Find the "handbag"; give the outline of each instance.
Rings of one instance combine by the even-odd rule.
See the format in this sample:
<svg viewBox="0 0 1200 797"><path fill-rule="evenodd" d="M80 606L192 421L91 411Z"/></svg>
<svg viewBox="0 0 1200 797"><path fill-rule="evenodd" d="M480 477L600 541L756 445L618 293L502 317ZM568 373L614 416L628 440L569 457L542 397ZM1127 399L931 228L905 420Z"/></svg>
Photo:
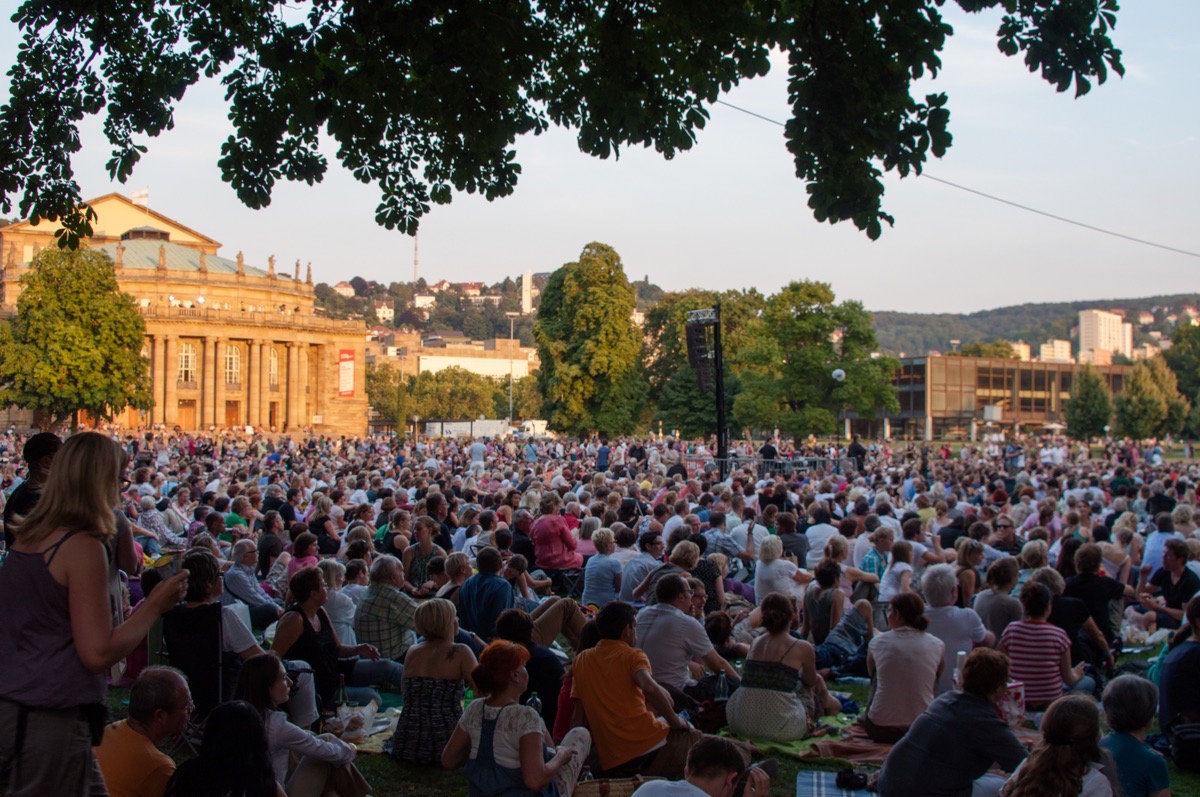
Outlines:
<svg viewBox="0 0 1200 797"><path fill-rule="evenodd" d="M612 779L604 778L577 782L571 797L630 797L645 781L658 779L636 775L632 777Z"/></svg>

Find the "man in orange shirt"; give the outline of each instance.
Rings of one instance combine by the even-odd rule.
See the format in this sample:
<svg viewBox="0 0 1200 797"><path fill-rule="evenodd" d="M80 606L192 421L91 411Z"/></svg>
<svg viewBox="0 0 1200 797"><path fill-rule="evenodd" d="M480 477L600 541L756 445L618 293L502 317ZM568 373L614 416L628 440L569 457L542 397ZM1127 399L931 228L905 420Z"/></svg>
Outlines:
<svg viewBox="0 0 1200 797"><path fill-rule="evenodd" d="M130 691L129 718L106 727L101 745L94 752L111 797L162 797L168 781L176 769L173 760L157 749L157 744L168 737L182 735L193 707L187 682L179 671L169 667L148 667L139 674Z"/></svg>
<svg viewBox="0 0 1200 797"><path fill-rule="evenodd" d="M669 693L651 678L651 665L646 655L634 646L636 638L636 610L625 602L610 602L601 609L595 620L601 640L596 647L578 654L573 665L572 697L577 700L573 725L589 727L601 770L607 777L625 777L635 773L677 779L683 777L688 752L704 735L675 713ZM752 745L739 744L748 762L755 751Z"/></svg>

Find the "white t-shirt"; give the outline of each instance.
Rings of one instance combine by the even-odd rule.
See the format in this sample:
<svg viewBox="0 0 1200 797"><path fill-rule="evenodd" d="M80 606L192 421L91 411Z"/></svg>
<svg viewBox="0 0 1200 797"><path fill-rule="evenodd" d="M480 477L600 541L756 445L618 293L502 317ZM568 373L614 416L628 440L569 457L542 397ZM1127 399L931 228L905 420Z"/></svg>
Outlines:
<svg viewBox="0 0 1200 797"><path fill-rule="evenodd" d="M470 758L476 758L479 748L484 717L490 720L499 717L493 739L493 751L495 762L499 766L512 769L520 769L519 745L521 737L533 733L543 734L545 726L537 712L527 706L519 704L510 704L498 708L486 707L486 699L482 698L472 702L465 710L458 724L469 734L471 741Z"/></svg>
<svg viewBox="0 0 1200 797"><path fill-rule="evenodd" d="M894 562L885 572L881 580L879 595L879 602L888 602L896 595L900 593L901 585L901 577L904 572L913 573L913 568L911 564L904 562Z"/></svg>
<svg viewBox="0 0 1200 797"><path fill-rule="evenodd" d="M975 645L984 641L987 632L979 615L971 609L952 606L926 608L925 615L929 622L927 632L941 640L945 646L942 671L938 678L935 694L940 695L952 688L953 672L958 651L969 653Z"/></svg>
<svg viewBox="0 0 1200 797"><path fill-rule="evenodd" d="M822 522L809 527L804 533L809 542L810 546L806 559L808 569L814 569L824 558L824 548L829 539L839 533L836 527Z"/></svg>
<svg viewBox="0 0 1200 797"><path fill-rule="evenodd" d="M852 560L854 568L861 568L861 564L867 553L871 549L871 544L869 539L870 535L864 532L854 539L852 550Z"/></svg>
<svg viewBox="0 0 1200 797"><path fill-rule="evenodd" d="M769 531L764 526L757 524L753 524L752 538L753 542L751 554L757 558L757 555L759 546L763 540L770 536ZM731 531L730 535L737 544L744 550L746 546L749 524L743 523Z"/></svg>
<svg viewBox="0 0 1200 797"><path fill-rule="evenodd" d="M248 649L257 645L257 641L232 606L222 606L222 642L223 652L239 654Z"/></svg>
<svg viewBox="0 0 1200 797"><path fill-rule="evenodd" d="M759 563L755 572L755 579L754 586L756 603L761 603L766 596L773 592L800 597L803 595L803 587L794 580L794 576L798 569L797 565L786 559L778 559L767 563Z"/></svg>
<svg viewBox="0 0 1200 797"><path fill-rule="evenodd" d="M681 781L653 780L644 783L633 793L632 797L708 797L708 793L685 780Z"/></svg>

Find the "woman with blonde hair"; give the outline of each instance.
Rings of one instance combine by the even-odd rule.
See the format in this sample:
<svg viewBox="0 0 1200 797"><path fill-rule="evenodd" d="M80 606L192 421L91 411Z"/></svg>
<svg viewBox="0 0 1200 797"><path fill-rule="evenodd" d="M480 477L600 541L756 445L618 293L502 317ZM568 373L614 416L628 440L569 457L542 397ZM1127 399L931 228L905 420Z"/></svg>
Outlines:
<svg viewBox="0 0 1200 797"><path fill-rule="evenodd" d="M0 605L5 606L5 620L0 626L0 649L7 653L0 671L0 758L12 763L8 793L71 795L103 793L103 781L92 750L104 728L108 669L138 647L158 617L182 600L188 586L186 569L159 584L125 622L114 627L110 601L108 546L115 542L121 450L106 436L91 432L72 435L55 456L40 498L31 511L8 527L14 539L0 573Z"/></svg>
<svg viewBox="0 0 1200 797"><path fill-rule="evenodd" d="M958 584L958 594L956 606L969 609L979 585L979 578L978 569L984 558L985 550L982 543L969 537L961 537L955 542L956 558L956 577Z"/></svg>
<svg viewBox="0 0 1200 797"><path fill-rule="evenodd" d="M584 583L582 602L586 605L602 606L610 601L618 600L623 570L620 563L612 554L615 547L615 537L611 529L603 528L594 531L591 536L592 541L595 546L597 553L587 561L584 572ZM590 521L599 519L587 518L584 523Z"/></svg>
<svg viewBox="0 0 1200 797"><path fill-rule="evenodd" d="M1013 587L1012 594L1015 596L1019 594L1021 589L1036 570L1049 566L1048 545L1044 541L1037 539L1032 539L1021 548L1018 558L1020 569L1017 583Z"/></svg>
<svg viewBox="0 0 1200 797"><path fill-rule="evenodd" d="M440 764L442 752L462 715L462 701L465 687L474 685L471 674L477 664L476 657L468 646L454 643L458 628L456 608L449 600L433 598L421 604L414 614L415 629L425 640L407 650L402 684L404 709L398 721L395 733L385 745L385 752L397 760L420 764Z"/></svg>
<svg viewBox="0 0 1200 797"><path fill-rule="evenodd" d="M335 559L323 559L317 565L323 575L329 591L329 596L325 608L337 636L347 645L358 645L354 625L356 606L351 597L342 591L345 584L346 566Z"/></svg>
<svg viewBox="0 0 1200 797"><path fill-rule="evenodd" d="M794 561L783 557L783 542L776 536L770 536L761 541L758 551L758 562L755 570L754 591L756 604L761 604L767 595L777 592L790 597L803 598L805 586L813 579L808 571L800 569Z"/></svg>
<svg viewBox="0 0 1200 797"><path fill-rule="evenodd" d="M846 608L856 600L863 599L874 602L877 598L878 591L879 577L856 567L851 567L844 564L849 555L848 539L840 534L827 540L824 550L825 558L835 561L841 568L839 587L846 597Z"/></svg>
<svg viewBox="0 0 1200 797"><path fill-rule="evenodd" d="M1106 759L1100 748L1099 712L1093 698L1083 695L1066 695L1055 700L1047 709L1041 724L1042 737L1034 746L1028 758L1018 766L1001 790L1002 797L1063 797L1078 795L1082 797L1109 797L1118 792L1108 778L1103 765Z"/></svg>

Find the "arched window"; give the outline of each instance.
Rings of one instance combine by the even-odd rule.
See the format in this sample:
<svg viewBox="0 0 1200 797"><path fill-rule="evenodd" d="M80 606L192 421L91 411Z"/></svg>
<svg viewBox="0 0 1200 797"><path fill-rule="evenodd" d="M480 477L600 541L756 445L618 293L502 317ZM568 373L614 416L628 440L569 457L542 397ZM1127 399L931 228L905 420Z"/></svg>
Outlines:
<svg viewBox="0 0 1200 797"><path fill-rule="evenodd" d="M277 348L270 346L268 358L268 366L269 384L271 388L277 388L279 384L279 356Z"/></svg>
<svg viewBox="0 0 1200 797"><path fill-rule="evenodd" d="M234 345L229 345L226 350L225 363L225 383L228 385L239 385L241 382L241 362L242 358L240 348Z"/></svg>
<svg viewBox="0 0 1200 797"><path fill-rule="evenodd" d="M196 348L194 344L186 342L179 343L178 362L178 381L192 383L196 381Z"/></svg>

